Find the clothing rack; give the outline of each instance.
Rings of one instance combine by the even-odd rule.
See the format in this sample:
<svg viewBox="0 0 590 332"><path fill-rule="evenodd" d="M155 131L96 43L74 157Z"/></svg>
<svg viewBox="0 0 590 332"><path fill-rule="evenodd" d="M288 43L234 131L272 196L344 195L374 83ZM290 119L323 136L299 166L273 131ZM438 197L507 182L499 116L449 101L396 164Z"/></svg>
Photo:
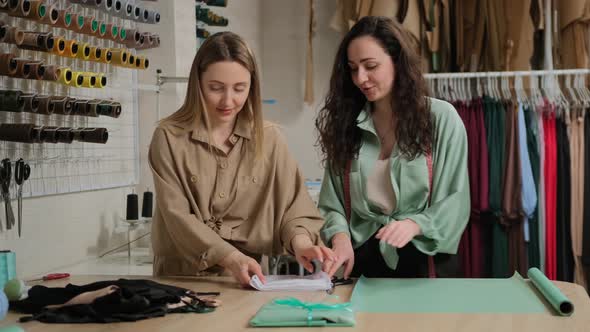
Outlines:
<svg viewBox="0 0 590 332"><path fill-rule="evenodd" d="M473 72L451 73L424 74L424 77L429 80L446 79L482 78L513 77L540 76L550 76L573 75L585 75L590 74L590 69L565 69L563 70L545 70L523 71L514 71L492 72Z"/></svg>

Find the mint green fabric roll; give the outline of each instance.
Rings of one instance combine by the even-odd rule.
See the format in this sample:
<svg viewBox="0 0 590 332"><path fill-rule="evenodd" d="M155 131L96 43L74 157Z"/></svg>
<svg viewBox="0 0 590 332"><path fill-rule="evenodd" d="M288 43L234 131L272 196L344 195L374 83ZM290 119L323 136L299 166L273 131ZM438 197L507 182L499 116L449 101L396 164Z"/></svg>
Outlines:
<svg viewBox="0 0 590 332"><path fill-rule="evenodd" d="M572 303L538 268L530 268L527 273L528 278L531 280L534 285L541 293L544 297L559 314L563 316L569 316L574 312L574 307Z"/></svg>
<svg viewBox="0 0 590 332"><path fill-rule="evenodd" d="M17 326L10 326L8 327L0 328L0 332L23 332L25 331L21 328Z"/></svg>

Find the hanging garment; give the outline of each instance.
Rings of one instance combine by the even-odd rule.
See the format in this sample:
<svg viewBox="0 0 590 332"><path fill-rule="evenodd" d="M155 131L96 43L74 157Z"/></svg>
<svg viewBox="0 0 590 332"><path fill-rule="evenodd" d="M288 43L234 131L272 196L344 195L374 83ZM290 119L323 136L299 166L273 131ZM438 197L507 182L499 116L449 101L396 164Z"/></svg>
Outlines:
<svg viewBox="0 0 590 332"><path fill-rule="evenodd" d="M512 274L516 270L522 275L526 274L528 264L524 241L524 233L522 201L522 180L520 160L520 155L518 143L519 138L518 131L518 105L511 101L505 101L506 117L506 142L505 158L502 194L502 223L507 229L508 235L509 273Z"/></svg>
<svg viewBox="0 0 590 332"><path fill-rule="evenodd" d="M540 270L544 273L546 273L545 258L546 246L545 239L546 217L547 211L546 207L545 174L545 124L542 106L538 106L536 111L539 128L538 143L540 159L540 178L538 194L539 230L539 260Z"/></svg>
<svg viewBox="0 0 590 332"><path fill-rule="evenodd" d="M492 214L491 223L493 228L491 238L492 246L491 261L492 259L491 275L496 278L509 277L508 264L508 240L506 231L504 227L501 223L502 211L502 201L503 169L505 154L505 128L506 120L505 111L502 103L485 96L484 101L487 105L485 114L489 161L489 207Z"/></svg>
<svg viewBox="0 0 590 332"><path fill-rule="evenodd" d="M590 21L590 1L584 0L561 0L557 2L557 8L559 15L559 46L558 50L559 56L559 63L562 68L586 68L589 66L587 38L588 28L588 24Z"/></svg>
<svg viewBox="0 0 590 332"><path fill-rule="evenodd" d="M557 271L556 278L557 280L570 282L573 281L573 260L571 236L570 232L571 228L570 210L571 204L571 164L568 133L568 123L561 117L556 120L557 156L557 175L556 236L556 261L557 265L556 270Z"/></svg>
<svg viewBox="0 0 590 332"><path fill-rule="evenodd" d="M540 194L539 184L540 178L540 159L538 141L539 130L537 116L534 110L527 106L524 111L526 125L527 143L529 156L534 180L537 203L534 210L533 215L529 220L529 234L528 255L529 267L540 267L539 240L539 208L540 204L538 199Z"/></svg>
<svg viewBox="0 0 590 332"><path fill-rule="evenodd" d="M537 194L527 143L527 129L523 105L521 103L518 107L518 128L520 160L522 179L522 206L524 214L524 238L526 243L530 243L530 227L529 220L534 217L534 213L537 205Z"/></svg>
<svg viewBox="0 0 590 332"><path fill-rule="evenodd" d="M571 109L570 131L571 181L571 200L570 209L571 213L570 218L571 249L574 262L574 274L573 281L579 281L582 285L584 280L583 273L583 266L581 261L583 240L584 206L584 188L585 184L584 173L585 144L584 141L585 125L583 109Z"/></svg>
<svg viewBox="0 0 590 332"><path fill-rule="evenodd" d="M557 157L556 144L556 135L555 116L551 106L546 106L551 110L543 114L545 142L545 171L544 175L545 187L546 209L545 232L545 265L547 277L551 280L555 280L557 271L556 260L556 214L557 186L556 179L557 175L556 164Z"/></svg>
<svg viewBox="0 0 590 332"><path fill-rule="evenodd" d="M587 290L590 283L588 279L590 263L590 238L590 181L584 181L584 200L583 223L581 231L582 233L582 259L581 257L582 264L577 264L577 266L583 265L583 268L577 268L574 277L574 281L578 284L582 285ZM584 121L584 179L590 179L590 113L586 110ZM577 263L580 263L580 258L576 257Z"/></svg>

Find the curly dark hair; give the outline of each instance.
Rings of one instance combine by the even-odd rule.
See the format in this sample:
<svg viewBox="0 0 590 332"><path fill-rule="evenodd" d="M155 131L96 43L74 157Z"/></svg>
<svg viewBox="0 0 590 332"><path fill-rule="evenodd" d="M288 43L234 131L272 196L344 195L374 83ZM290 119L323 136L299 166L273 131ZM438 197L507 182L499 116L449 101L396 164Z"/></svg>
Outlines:
<svg viewBox="0 0 590 332"><path fill-rule="evenodd" d="M391 57L395 67L395 77L392 89L392 108L396 122L395 132L398 148L405 158L412 160L420 154L430 152L433 142L433 125L431 119L427 85L421 70L421 59L415 51L409 33L398 23L390 18L377 16L367 16L359 20L344 37L337 52L330 82L330 88L325 100L325 104L319 112L316 122L316 127L319 132L318 142L324 156L323 162L338 174L342 174L348 160L355 159L361 146L361 129L357 127L357 118L367 101L366 96L354 85L348 61L347 50L352 40L365 36L372 36Z"/></svg>

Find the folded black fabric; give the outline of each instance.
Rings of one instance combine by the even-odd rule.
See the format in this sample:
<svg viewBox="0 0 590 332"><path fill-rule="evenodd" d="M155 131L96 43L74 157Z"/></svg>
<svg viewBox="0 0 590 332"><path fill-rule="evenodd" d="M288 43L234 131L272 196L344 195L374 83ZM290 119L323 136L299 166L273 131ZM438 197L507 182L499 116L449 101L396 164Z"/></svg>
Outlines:
<svg viewBox="0 0 590 332"><path fill-rule="evenodd" d="M164 316L168 313L199 312L208 312L213 310L205 307L191 290L169 285L162 284L149 280L136 280L121 279L117 280L102 281L84 285L77 285L69 284L65 287L51 288L39 285L32 287L28 293L28 299L10 302L10 309L32 315L20 318L21 322L33 320L49 323L106 323L143 320L148 318ZM52 308L47 306L62 305L74 298L84 293L100 290L112 286L116 286L116 290L110 294L98 297L89 304L76 304Z"/></svg>

